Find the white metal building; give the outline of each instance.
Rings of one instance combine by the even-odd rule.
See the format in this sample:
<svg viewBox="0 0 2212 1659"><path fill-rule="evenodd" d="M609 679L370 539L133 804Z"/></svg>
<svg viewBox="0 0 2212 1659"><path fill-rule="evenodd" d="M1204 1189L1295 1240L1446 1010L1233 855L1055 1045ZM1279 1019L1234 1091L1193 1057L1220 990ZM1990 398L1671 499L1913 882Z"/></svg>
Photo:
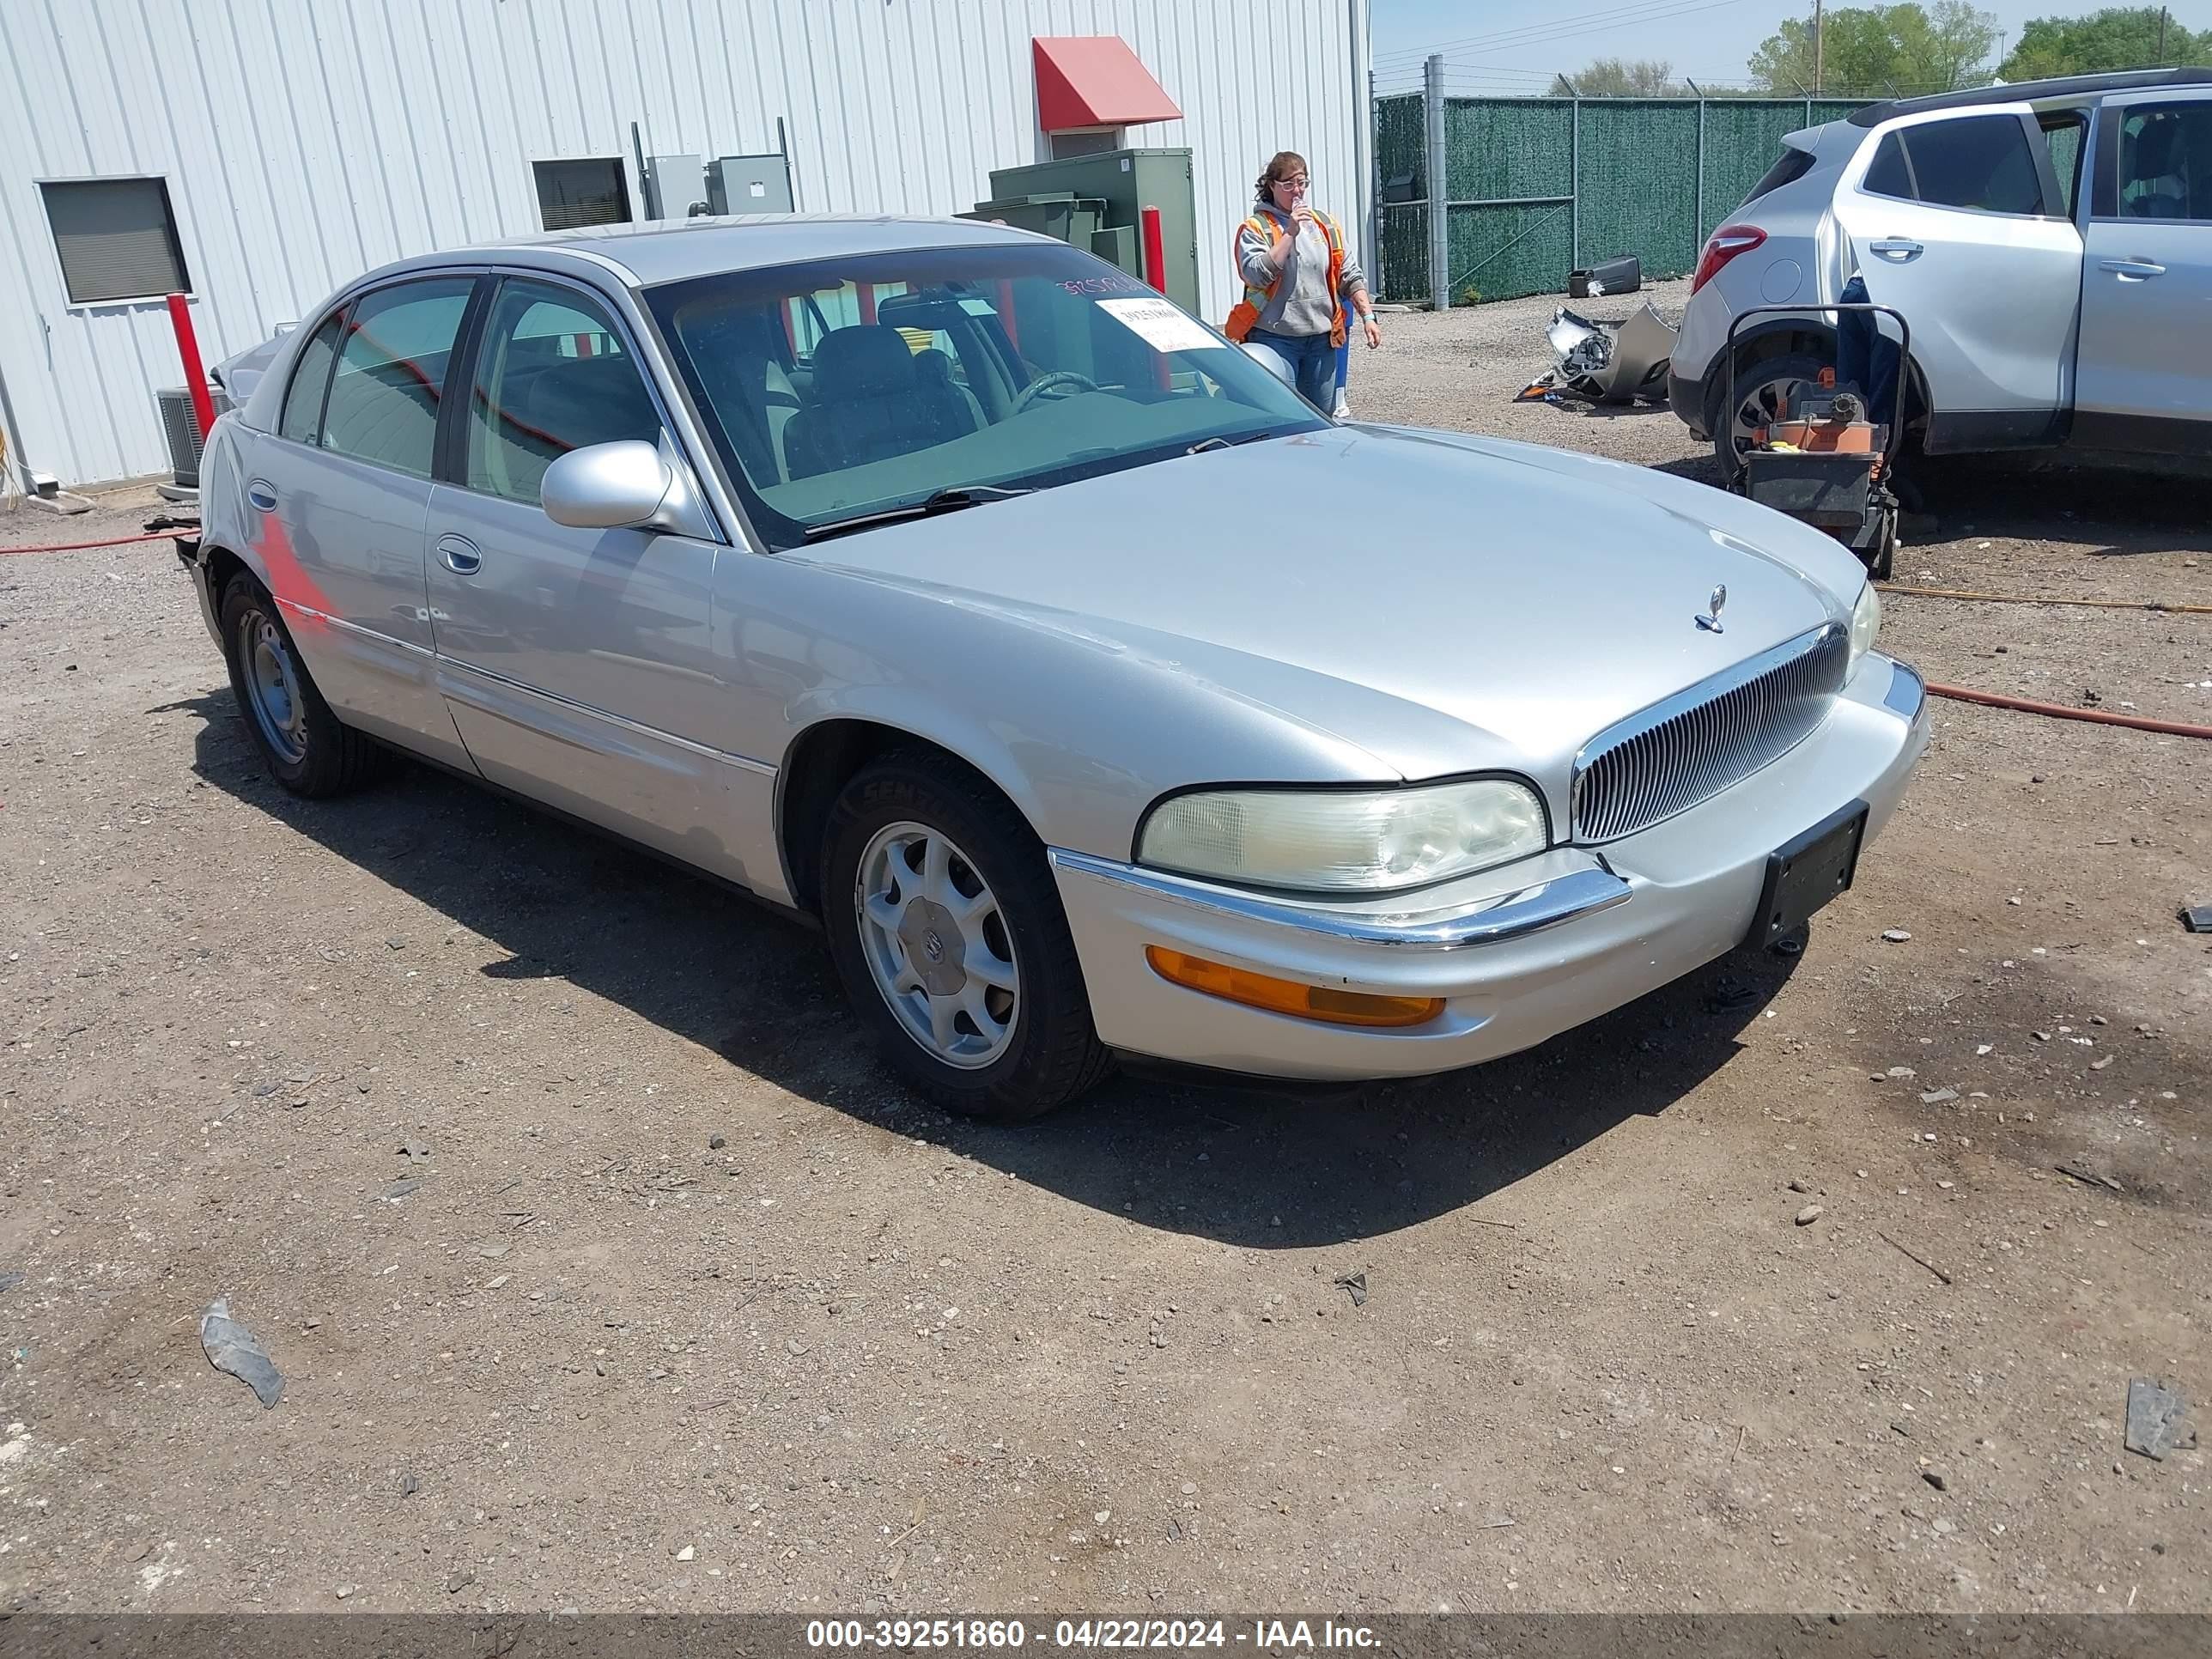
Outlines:
<svg viewBox="0 0 2212 1659"><path fill-rule="evenodd" d="M24 464L72 486L167 472L170 461L155 392L183 380L161 291L183 287L209 363L253 344L359 271L402 256L592 217L647 213L636 156L785 154L798 210L949 214L988 198L989 170L1048 158L1056 143L1041 129L1033 40L1118 36L1183 115L1127 130L1127 143L1192 149L1206 312L1218 321L1233 301L1226 246L1261 162L1279 147L1308 155L1317 202L1364 232L1371 197L1366 0L74 0L48 6L0 0L0 406L19 483ZM1222 258L1205 258L1207 228L1218 227Z"/></svg>

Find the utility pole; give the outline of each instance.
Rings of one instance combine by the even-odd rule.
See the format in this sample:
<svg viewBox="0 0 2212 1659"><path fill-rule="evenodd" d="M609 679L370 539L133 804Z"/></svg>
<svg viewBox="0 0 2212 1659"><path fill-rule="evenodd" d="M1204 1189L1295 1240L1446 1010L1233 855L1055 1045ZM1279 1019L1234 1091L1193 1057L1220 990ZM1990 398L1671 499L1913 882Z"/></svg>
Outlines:
<svg viewBox="0 0 2212 1659"><path fill-rule="evenodd" d="M2158 64L2162 67L2166 54L2169 8L2161 6L2160 32L2157 55Z"/></svg>
<svg viewBox="0 0 2212 1659"><path fill-rule="evenodd" d="M1814 0L1814 94L1818 97L1822 90L1824 63L1824 0Z"/></svg>

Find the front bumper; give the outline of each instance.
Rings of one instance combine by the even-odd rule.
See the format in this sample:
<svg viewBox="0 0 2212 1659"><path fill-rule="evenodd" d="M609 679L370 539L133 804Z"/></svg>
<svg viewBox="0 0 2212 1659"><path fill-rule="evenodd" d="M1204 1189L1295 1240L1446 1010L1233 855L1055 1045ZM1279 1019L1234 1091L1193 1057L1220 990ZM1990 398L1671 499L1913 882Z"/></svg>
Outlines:
<svg viewBox="0 0 2212 1659"><path fill-rule="evenodd" d="M1419 896L1348 905L1276 900L1055 848L1051 864L1084 969L1097 1033L1110 1048L1181 1064L1266 1077L1330 1080L1421 1075L1469 1066L1524 1049L1622 1006L1735 949L1752 929L1771 852L1855 799L1868 802L1867 843L1887 821L1929 736L1923 686L1912 669L1870 653L1818 731L1785 756L1689 811L1597 850L1567 847ZM1152 971L1145 951L1154 945L1304 984L1446 1000L1443 1013L1418 1028L1367 1030L1331 1025L1248 1007L1175 985Z"/></svg>

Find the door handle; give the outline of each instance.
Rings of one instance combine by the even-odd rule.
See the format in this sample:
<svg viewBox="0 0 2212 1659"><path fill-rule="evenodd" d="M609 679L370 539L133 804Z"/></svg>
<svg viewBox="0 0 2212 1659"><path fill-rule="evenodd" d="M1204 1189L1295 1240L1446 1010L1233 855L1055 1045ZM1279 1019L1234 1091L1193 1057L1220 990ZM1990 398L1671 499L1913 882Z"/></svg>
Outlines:
<svg viewBox="0 0 2212 1659"><path fill-rule="evenodd" d="M481 568L482 553L472 542L457 534L447 534L439 538L435 545L442 561L449 569L459 574L467 575L475 574Z"/></svg>
<svg viewBox="0 0 2212 1659"><path fill-rule="evenodd" d="M249 483L246 493L249 502L258 510L267 512L275 510L278 503L278 498L274 488L264 481L254 480Z"/></svg>
<svg viewBox="0 0 2212 1659"><path fill-rule="evenodd" d="M1923 244L1905 239L1890 239L1874 242L1869 245L1871 252L1893 262L1906 263L1924 252Z"/></svg>
<svg viewBox="0 0 2212 1659"><path fill-rule="evenodd" d="M2100 261L2100 269L2116 275L2124 282L2138 282L2164 274L2166 267L2148 261L2114 258Z"/></svg>

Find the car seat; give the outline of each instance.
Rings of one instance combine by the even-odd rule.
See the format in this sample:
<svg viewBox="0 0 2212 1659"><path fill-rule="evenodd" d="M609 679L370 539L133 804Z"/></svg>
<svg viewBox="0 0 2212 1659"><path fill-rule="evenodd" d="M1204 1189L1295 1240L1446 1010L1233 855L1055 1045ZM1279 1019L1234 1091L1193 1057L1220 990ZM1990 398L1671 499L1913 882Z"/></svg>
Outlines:
<svg viewBox="0 0 2212 1659"><path fill-rule="evenodd" d="M954 385L925 380L905 337L887 324L861 324L839 328L824 336L815 349L810 396L785 427L784 437L790 476L796 478L845 470L942 444L981 428L975 405Z"/></svg>

